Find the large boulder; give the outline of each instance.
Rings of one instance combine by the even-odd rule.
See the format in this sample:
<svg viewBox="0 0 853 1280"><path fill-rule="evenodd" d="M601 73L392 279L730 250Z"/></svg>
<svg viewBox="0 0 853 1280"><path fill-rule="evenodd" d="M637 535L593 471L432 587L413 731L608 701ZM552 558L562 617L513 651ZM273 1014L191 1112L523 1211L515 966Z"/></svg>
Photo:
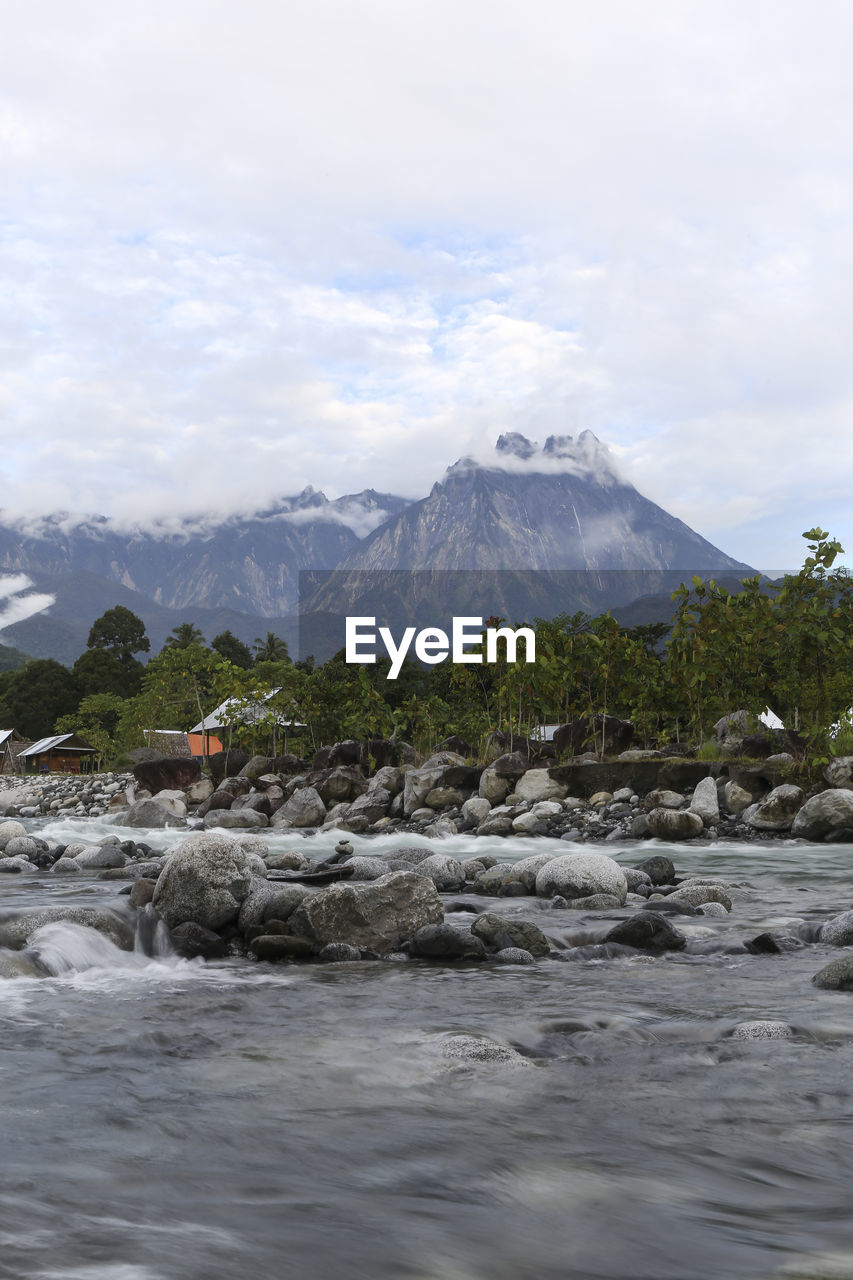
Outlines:
<svg viewBox="0 0 853 1280"><path fill-rule="evenodd" d="M697 814L702 820L706 827L714 826L718 823L720 815L717 786L716 781L710 776L698 782L689 805L690 812Z"/></svg>
<svg viewBox="0 0 853 1280"><path fill-rule="evenodd" d="M238 775L243 767L249 763L250 758L247 752L241 749L235 748L225 750L212 754L208 760L208 767L214 784L219 784L224 778Z"/></svg>
<svg viewBox="0 0 853 1280"><path fill-rule="evenodd" d="M578 853L560 856L550 859L537 873L535 883L536 894L541 897L562 896L568 900L590 897L601 894L612 895L624 903L627 896L627 882L623 870L613 859L601 854Z"/></svg>
<svg viewBox="0 0 853 1280"><path fill-rule="evenodd" d="M853 911L848 910L839 914L823 924L820 929L819 941L833 945L844 946L853 945Z"/></svg>
<svg viewBox="0 0 853 1280"><path fill-rule="evenodd" d="M838 838L840 833L848 831L853 833L853 791L842 789L830 789L822 792L806 801L799 810L794 818L791 830L793 836L812 841L820 841L830 837Z"/></svg>
<svg viewBox="0 0 853 1280"><path fill-rule="evenodd" d="M800 787L790 784L784 784L774 788L758 804L757 808L748 819L748 825L759 830L767 830L772 831L787 830L791 827L795 817L804 802L804 792Z"/></svg>
<svg viewBox="0 0 853 1280"><path fill-rule="evenodd" d="M542 767L530 770L518 779L515 788L515 794L524 800L533 803L551 800L563 800L567 794L567 786L551 778L547 770Z"/></svg>
<svg viewBox="0 0 853 1280"><path fill-rule="evenodd" d="M849 790L853 790L853 756L839 756L828 762L823 768L823 776L827 783L832 787Z"/></svg>
<svg viewBox="0 0 853 1280"><path fill-rule="evenodd" d="M532 922L508 918L495 913L486 912L476 917L471 927L472 934L482 940L488 948L497 949L509 947L518 947L535 956L544 956L549 954L551 948L546 936L540 928Z"/></svg>
<svg viewBox="0 0 853 1280"><path fill-rule="evenodd" d="M647 816L649 831L657 838L670 841L681 841L691 839L701 834L704 829L704 822L700 815L687 809L678 810L660 807L651 810Z"/></svg>
<svg viewBox="0 0 853 1280"><path fill-rule="evenodd" d="M489 766L483 771L479 783L479 798L487 800L491 806L502 804L512 785L512 778L498 775L493 766Z"/></svg>
<svg viewBox="0 0 853 1280"><path fill-rule="evenodd" d="M307 938L319 947L332 942L340 942L382 953L395 950L424 926L442 921L444 913L441 901L431 880L414 872L398 871L371 882L354 884L339 882L319 891L296 908L288 922L292 934Z"/></svg>
<svg viewBox="0 0 853 1280"><path fill-rule="evenodd" d="M434 762L417 769L410 769L405 775L403 789L403 814L408 817L417 809L423 807L427 796L433 789L439 785L445 771L445 762Z"/></svg>
<svg viewBox="0 0 853 1280"><path fill-rule="evenodd" d="M236 920L243 902L252 888L254 864L253 856L241 850L237 842L219 833L192 833L173 850L158 880L153 899L154 908L170 929L187 921L194 921L205 928L216 931Z"/></svg>
<svg viewBox="0 0 853 1280"><path fill-rule="evenodd" d="M0 822L0 850L3 850L12 839L19 837L25 837L28 833L26 828L23 823L13 819Z"/></svg>
<svg viewBox="0 0 853 1280"><path fill-rule="evenodd" d="M272 819L272 826L288 826L296 828L302 828L318 826L326 819L326 808L316 789L312 787L303 787L293 792L289 799L277 810Z"/></svg>
<svg viewBox="0 0 853 1280"><path fill-rule="evenodd" d="M655 953L683 949L686 944L686 936L678 930L663 916L653 911L649 911L636 914L628 919L621 921L610 930L604 938L604 942L613 942L640 950Z"/></svg>
<svg viewBox="0 0 853 1280"><path fill-rule="evenodd" d="M190 757L168 757L160 760L137 763L133 769L134 776L139 784L149 790L154 794L162 790L184 789L198 781L201 775L201 769L198 761Z"/></svg>
<svg viewBox="0 0 853 1280"><path fill-rule="evenodd" d="M186 827L186 820L152 799L143 799L132 804L116 821L115 826L158 829Z"/></svg>

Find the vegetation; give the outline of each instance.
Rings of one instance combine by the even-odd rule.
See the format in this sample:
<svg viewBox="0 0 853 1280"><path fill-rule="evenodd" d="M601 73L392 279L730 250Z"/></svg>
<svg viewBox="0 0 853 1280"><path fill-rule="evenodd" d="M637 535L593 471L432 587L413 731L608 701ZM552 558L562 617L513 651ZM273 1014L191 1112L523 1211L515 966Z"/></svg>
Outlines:
<svg viewBox="0 0 853 1280"><path fill-rule="evenodd" d="M632 721L638 746L688 741L711 755L710 728L724 714L740 707L757 717L768 705L802 736L814 761L848 748L853 738L849 709L853 706L853 578L834 565L842 547L820 528L807 531L808 551L801 570L769 588L756 577L746 580L737 593L696 577L673 594L673 622L624 629L608 613L594 618L581 613L536 620L537 658L535 664L438 664L428 668L407 660L396 681L387 680L388 659L369 665L347 665L341 652L319 667L311 660L292 663L285 642L270 632L250 648L225 631L208 647L192 622L177 626L161 651L143 668L133 655L149 648L142 623L126 610L112 609L93 625L88 648L71 671L48 659L0 675L0 724L31 736L74 728L94 744L105 761L143 743L146 729L188 729L224 701L227 740L265 753L293 749L305 753L335 739L397 736L427 751L446 736L457 733L479 751L491 730L531 735L539 725L607 714Z"/></svg>

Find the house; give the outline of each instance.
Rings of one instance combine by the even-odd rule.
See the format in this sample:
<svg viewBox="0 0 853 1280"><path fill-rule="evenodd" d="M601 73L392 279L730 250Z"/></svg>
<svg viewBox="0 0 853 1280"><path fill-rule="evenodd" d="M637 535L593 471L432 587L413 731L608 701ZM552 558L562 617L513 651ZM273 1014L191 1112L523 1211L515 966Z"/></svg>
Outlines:
<svg viewBox="0 0 853 1280"><path fill-rule="evenodd" d="M249 695L244 698L227 698L190 730L190 735L197 734L208 735L212 732L228 731L229 747L232 728L271 734L274 745L281 730L286 744L288 732L296 732L307 727L304 723L289 718L285 712L266 705L282 690L275 688L265 693Z"/></svg>
<svg viewBox="0 0 853 1280"><path fill-rule="evenodd" d="M145 736L148 746L169 757L186 758L193 758L203 761L206 755L210 755L223 750L221 741L214 735L195 732L186 733L178 730L145 730ZM205 748L205 736L207 741Z"/></svg>
<svg viewBox="0 0 853 1280"><path fill-rule="evenodd" d="M96 749L78 735L70 733L42 738L19 752L17 758L24 771L41 773L48 772L77 773L92 772Z"/></svg>
<svg viewBox="0 0 853 1280"><path fill-rule="evenodd" d="M13 774L20 771L17 761L17 757L23 749L30 744L14 729L0 729L0 774Z"/></svg>

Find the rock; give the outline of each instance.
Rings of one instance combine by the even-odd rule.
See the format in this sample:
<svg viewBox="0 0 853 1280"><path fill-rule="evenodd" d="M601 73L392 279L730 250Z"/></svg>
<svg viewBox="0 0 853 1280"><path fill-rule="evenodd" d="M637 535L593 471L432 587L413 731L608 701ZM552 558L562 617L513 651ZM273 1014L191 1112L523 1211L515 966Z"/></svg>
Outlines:
<svg viewBox="0 0 853 1280"><path fill-rule="evenodd" d="M799 810L794 819L791 830L793 836L812 841L819 841L839 831L853 829L853 791L841 789L824 790L807 800Z"/></svg>
<svg viewBox="0 0 853 1280"><path fill-rule="evenodd" d="M444 786L432 788L427 794L424 800L424 805L435 810L461 806L463 802L463 796L456 788Z"/></svg>
<svg viewBox="0 0 853 1280"><path fill-rule="evenodd" d="M60 922L73 923L93 929L109 938L120 949L130 951L134 948L135 930L128 916L107 909L78 906L45 908L34 912L23 913L0 923L0 948L5 947L14 950L20 950L26 945L33 933L44 925Z"/></svg>
<svg viewBox="0 0 853 1280"><path fill-rule="evenodd" d="M378 880L365 884L339 883L320 890L297 907L289 921L295 935L306 937L319 946L337 941L383 953L398 949L402 942L411 938L417 930L427 924L438 923L443 919L443 908L435 887L429 879L414 872L391 872Z"/></svg>
<svg viewBox="0 0 853 1280"><path fill-rule="evenodd" d="M227 952L227 946L224 940L216 933L193 921L186 921L170 932L175 951L184 958L210 960L223 958Z"/></svg>
<svg viewBox="0 0 853 1280"><path fill-rule="evenodd" d="M27 837L28 833L26 828L23 823L12 819L0 822L0 850L4 850L9 841L18 837Z"/></svg>
<svg viewBox="0 0 853 1280"><path fill-rule="evenodd" d="M551 947L545 934L533 923L504 917L495 913L485 912L477 917L471 927L471 932L490 948L505 948L509 946L521 948L532 955L544 956L549 954Z"/></svg>
<svg viewBox="0 0 853 1280"><path fill-rule="evenodd" d="M300 854L295 851L287 851L280 854L272 854L267 857L267 865L270 870L302 870L307 868L308 864L306 859Z"/></svg>
<svg viewBox="0 0 853 1280"><path fill-rule="evenodd" d="M446 1037L442 1044L441 1051L445 1058L469 1062L499 1064L507 1066L528 1068L533 1065L516 1050L489 1039L465 1035L455 1035Z"/></svg>
<svg viewBox="0 0 853 1280"><path fill-rule="evenodd" d="M33 837L26 835L14 836L6 842L5 851L5 858L23 857L28 860L34 858L38 852L38 845Z"/></svg>
<svg viewBox="0 0 853 1280"><path fill-rule="evenodd" d="M651 809L647 816L649 829L653 835L660 839L671 841L689 840L701 834L704 829L703 819L696 813L685 809L680 810L662 807Z"/></svg>
<svg viewBox="0 0 853 1280"><path fill-rule="evenodd" d="M832 918L821 926L819 934L819 941L833 945L844 946L853 945L853 911L845 911Z"/></svg>
<svg viewBox="0 0 853 1280"><path fill-rule="evenodd" d="M477 827L477 836L505 835L512 831L513 818L511 812L507 810L501 811L493 810L487 818Z"/></svg>
<svg viewBox="0 0 853 1280"><path fill-rule="evenodd" d="M325 820L326 808L317 791L312 787L305 787L295 791L273 817L272 826L283 825L299 828L318 826Z"/></svg>
<svg viewBox="0 0 853 1280"><path fill-rule="evenodd" d="M741 813L752 805L753 797L751 793L742 787L736 782L729 780L724 787L724 798L726 807L730 813L737 814Z"/></svg>
<svg viewBox="0 0 853 1280"><path fill-rule="evenodd" d="M445 763L439 761L431 765L427 764L421 768L408 770L404 776L403 795L403 814L409 818L417 809L423 807L427 795L440 784L445 770Z"/></svg>
<svg viewBox="0 0 853 1280"><path fill-rule="evenodd" d="M715 826L719 821L720 814L716 781L711 776L698 781L688 808L692 812L697 814L702 820L705 827Z"/></svg>
<svg viewBox="0 0 853 1280"><path fill-rule="evenodd" d="M635 892L641 886L651 886L653 882L647 872L634 868L623 868L629 892Z"/></svg>
<svg viewBox="0 0 853 1280"><path fill-rule="evenodd" d="M654 953L683 949L686 943L686 936L678 930L663 916L653 911L647 911L620 922L609 931L604 939L604 943L611 942Z"/></svg>
<svg viewBox="0 0 853 1280"><path fill-rule="evenodd" d="M369 825L374 823L384 816L387 812L392 799L391 792L381 787L374 787L356 798L347 808L345 816L348 821L358 817L364 817Z"/></svg>
<svg viewBox="0 0 853 1280"><path fill-rule="evenodd" d="M172 851L158 880L153 900L154 908L170 929L188 921L194 921L204 927L215 931L236 920L242 903L249 893L253 882L251 856L242 851L234 841L223 835L211 832L199 832L189 836Z"/></svg>
<svg viewBox="0 0 853 1280"><path fill-rule="evenodd" d="M823 769L823 776L829 786L842 789L853 790L853 756L839 756L828 762Z"/></svg>
<svg viewBox="0 0 853 1280"><path fill-rule="evenodd" d="M834 990L853 990L853 955L847 954L831 962L818 972L812 979L813 983L820 988Z"/></svg>
<svg viewBox="0 0 853 1280"><path fill-rule="evenodd" d="M83 870L73 858L62 856L51 867L51 874L63 875L64 874L82 874Z"/></svg>
<svg viewBox="0 0 853 1280"><path fill-rule="evenodd" d="M512 751L499 756L492 763L490 767L498 777L513 780L518 779L529 770L529 761L526 755L520 751Z"/></svg>
<svg viewBox="0 0 853 1280"><path fill-rule="evenodd" d="M601 894L613 895L624 904L627 894L627 884L623 871L613 859L601 854L578 853L558 856L549 860L536 875L535 885L536 893L542 897L550 897L558 894L569 900Z"/></svg>
<svg viewBox="0 0 853 1280"><path fill-rule="evenodd" d="M382 766L369 781L368 790L380 787L388 791L392 797L396 795L402 790L404 778L402 770L394 766Z"/></svg>
<svg viewBox="0 0 853 1280"><path fill-rule="evenodd" d="M200 762L190 757L164 757L163 759L138 763L133 767L133 774L138 783L153 794L164 790L183 790L199 780L201 776Z"/></svg>
<svg viewBox="0 0 853 1280"><path fill-rule="evenodd" d="M739 1023L731 1032L731 1039L744 1041L770 1039L789 1039L795 1034L793 1029L789 1024L777 1021L756 1020Z"/></svg>
<svg viewBox="0 0 853 1280"><path fill-rule="evenodd" d="M491 958L494 963L505 965L531 965L535 964L535 958L530 952L524 949L516 947L505 947L493 954Z"/></svg>
<svg viewBox="0 0 853 1280"><path fill-rule="evenodd" d="M547 769L538 768L530 770L518 779L514 793L526 801L534 803L539 801L556 800L563 800L567 794L567 787L551 778Z"/></svg>
<svg viewBox="0 0 853 1280"><path fill-rule="evenodd" d="M449 924L441 922L427 925L417 930L412 937L409 947L409 955L414 958L433 959L482 959L485 955L484 943L469 931L458 929Z"/></svg>
<svg viewBox="0 0 853 1280"><path fill-rule="evenodd" d="M644 807L648 811L658 808L679 810L685 807L685 799L680 793L666 789L655 789L647 793L644 802Z"/></svg>
<svg viewBox="0 0 853 1280"><path fill-rule="evenodd" d="M186 827L186 821L152 799L148 798L137 801L128 808L116 821L115 826L158 829Z"/></svg>
<svg viewBox="0 0 853 1280"><path fill-rule="evenodd" d="M187 805L185 795L183 791L174 789L167 789L158 792L152 796L152 799L180 817L185 817L187 812Z"/></svg>
<svg viewBox="0 0 853 1280"><path fill-rule="evenodd" d="M317 955L318 960L329 963L353 962L361 959L361 954L358 948L345 943L329 943L320 949Z"/></svg>
<svg viewBox="0 0 853 1280"><path fill-rule="evenodd" d="M249 944L249 950L258 960L270 962L278 962L286 960L309 959L314 955L314 946L310 941L302 937L291 935L262 935L253 939Z"/></svg>
<svg viewBox="0 0 853 1280"><path fill-rule="evenodd" d="M484 770L481 776L479 784L479 798L487 800L491 806L502 804L510 790L512 783L510 778L498 775L495 770L493 764Z"/></svg>
<svg viewBox="0 0 853 1280"><path fill-rule="evenodd" d="M127 864L128 859L118 846L109 844L101 846L88 846L73 858L79 866L85 869L96 868L100 869L121 868Z"/></svg>
<svg viewBox="0 0 853 1280"><path fill-rule="evenodd" d="M277 882L266 882L274 885L274 890L266 906L263 918L265 922L275 919L286 921L299 904L311 895L310 889L303 885L282 885Z"/></svg>
<svg viewBox="0 0 853 1280"><path fill-rule="evenodd" d="M612 894L601 893L587 896L567 901L561 896L555 900L554 905L560 904L570 909L588 911L611 911L624 905L624 899Z"/></svg>
<svg viewBox="0 0 853 1280"><path fill-rule="evenodd" d="M210 809L204 818L204 825L206 829L219 828L225 829L256 830L265 828L269 826L269 818L264 814L255 810L235 806L230 809L220 810Z"/></svg>
<svg viewBox="0 0 853 1280"><path fill-rule="evenodd" d="M277 895L277 885L255 874L251 881L249 892L242 901L237 919L237 926L241 933L245 933L255 925L259 925L265 920L270 918L269 911L270 905Z"/></svg>
<svg viewBox="0 0 853 1280"><path fill-rule="evenodd" d="M147 905L152 900L157 880L147 877L140 877L132 884L129 899L130 908L138 909Z"/></svg>
<svg viewBox="0 0 853 1280"><path fill-rule="evenodd" d="M685 884L667 897L667 903L684 904L694 907L699 907L706 903L720 902L729 912L732 904L731 899L719 886L712 884Z"/></svg>
<svg viewBox="0 0 853 1280"><path fill-rule="evenodd" d="M383 858L367 856L355 856L347 859L346 866L352 869L350 880L357 882L362 882L375 880L388 873L388 866Z"/></svg>
<svg viewBox="0 0 853 1280"><path fill-rule="evenodd" d="M214 789L214 785L211 779L207 778L199 778L196 782L192 783L186 790L186 800L188 804L193 805L201 804L212 796Z"/></svg>
<svg viewBox="0 0 853 1280"><path fill-rule="evenodd" d="M744 947L749 953L755 955L780 954L782 950L771 933L765 932L745 942ZM704 915L712 914L712 907L725 915L725 909L721 904L715 903L703 904L702 910Z"/></svg>
<svg viewBox="0 0 853 1280"><path fill-rule="evenodd" d="M461 863L455 859L442 854L436 853L421 861L413 869L417 875L430 878L439 892L453 892L461 888L465 882L465 874Z"/></svg>
<svg viewBox="0 0 853 1280"><path fill-rule="evenodd" d="M750 818L748 825L759 830L786 830L790 828L797 813L802 806L805 798L803 790L796 785L784 784L774 788L758 804L757 808Z"/></svg>
<svg viewBox="0 0 853 1280"><path fill-rule="evenodd" d="M489 800L481 796L476 796L465 801L461 809L461 817L464 822L478 825L486 819L492 808Z"/></svg>

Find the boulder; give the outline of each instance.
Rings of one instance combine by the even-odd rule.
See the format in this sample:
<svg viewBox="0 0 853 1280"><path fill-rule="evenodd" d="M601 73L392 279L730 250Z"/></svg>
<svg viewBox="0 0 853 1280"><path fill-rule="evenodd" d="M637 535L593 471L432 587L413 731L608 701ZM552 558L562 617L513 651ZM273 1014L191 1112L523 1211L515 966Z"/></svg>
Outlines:
<svg viewBox="0 0 853 1280"><path fill-rule="evenodd" d="M443 960L468 959L484 959L485 949L482 941L468 930L459 929L447 923L441 922L423 926L415 932L409 945L409 955L415 958Z"/></svg>
<svg viewBox="0 0 853 1280"><path fill-rule="evenodd" d="M116 821L115 826L156 829L177 828L186 826L186 820L172 812L153 799L144 799L134 802Z"/></svg>
<svg viewBox="0 0 853 1280"><path fill-rule="evenodd" d="M644 808L648 811L658 808L679 810L685 808L685 798L678 792L666 789L655 789L647 793L644 800ZM705 780L701 778L700 782Z"/></svg>
<svg viewBox="0 0 853 1280"><path fill-rule="evenodd" d="M317 791L312 787L304 787L293 792L291 796L273 816L272 826L284 825L299 828L318 826L326 819L326 808Z"/></svg>
<svg viewBox="0 0 853 1280"><path fill-rule="evenodd" d="M847 946L853 945L853 911L848 910L832 918L821 926L819 934L819 941L832 945Z"/></svg>
<svg viewBox="0 0 853 1280"><path fill-rule="evenodd" d="M441 781L445 767L443 762L436 762L417 769L408 770L404 776L403 795L403 812L405 816L409 817L419 808L423 807L426 797Z"/></svg>
<svg viewBox="0 0 853 1280"><path fill-rule="evenodd" d="M200 778L199 780L191 784L187 789L185 794L187 803L191 805L198 805L210 798L214 791L214 785L211 779L207 778Z"/></svg>
<svg viewBox="0 0 853 1280"><path fill-rule="evenodd" d="M198 761L190 757L167 757L160 760L140 762L133 767L134 776L140 785L155 794L160 791L176 789L183 790L199 780L201 776L201 769Z"/></svg>
<svg viewBox="0 0 853 1280"><path fill-rule="evenodd" d="M828 762L823 769L823 777L831 787L849 790L853 790L853 756L839 756Z"/></svg>
<svg viewBox="0 0 853 1280"><path fill-rule="evenodd" d="M604 894L616 897L621 903L625 902L627 894L627 883L622 869L613 859L601 854L578 853L559 856L549 860L536 874L535 889L538 896L543 897L561 896L569 900Z"/></svg>
<svg viewBox="0 0 853 1280"><path fill-rule="evenodd" d="M652 953L683 949L686 943L686 936L678 930L663 916L653 911L645 911L617 924L608 932L603 941L616 943Z"/></svg>
<svg viewBox="0 0 853 1280"><path fill-rule="evenodd" d="M649 831L657 838L670 841L690 840L704 831L704 820L698 814L686 809L680 810L660 807L652 809L647 816Z"/></svg>
<svg viewBox="0 0 853 1280"><path fill-rule="evenodd" d="M495 771L493 766L489 766L482 773L479 784L479 798L487 800L491 806L502 804L511 787L512 783L510 778L498 775Z"/></svg>
<svg viewBox="0 0 853 1280"><path fill-rule="evenodd" d="M848 830L853 831L853 792L845 789L832 789L821 792L804 803L795 816L791 829L792 835L811 841L821 841L834 834Z"/></svg>
<svg viewBox="0 0 853 1280"><path fill-rule="evenodd" d="M499 949L510 947L519 947L534 956L544 956L549 954L551 948L546 935L532 922L508 918L491 912L485 912L477 917L471 927L471 932L490 948Z"/></svg>
<svg viewBox="0 0 853 1280"><path fill-rule="evenodd" d="M368 824L373 824L386 815L392 799L391 793L383 787L373 787L360 795L347 807L344 817L348 820L362 816L366 819Z"/></svg>
<svg viewBox="0 0 853 1280"><path fill-rule="evenodd" d="M185 794L182 790L172 788L160 791L151 797L152 799L180 817L185 817L187 812L187 804Z"/></svg>
<svg viewBox="0 0 853 1280"><path fill-rule="evenodd" d="M847 954L831 962L813 976L812 982L820 988L832 990L853 990L853 955Z"/></svg>
<svg viewBox="0 0 853 1280"><path fill-rule="evenodd" d="M439 892L453 892L461 888L465 882L465 873L461 863L455 859L437 852L420 861L413 869L416 874L429 878Z"/></svg>
<svg viewBox="0 0 853 1280"><path fill-rule="evenodd" d="M675 867L670 859L662 855L654 855L637 864L637 869L647 875L653 885L661 885L672 884L675 879Z"/></svg>
<svg viewBox="0 0 853 1280"><path fill-rule="evenodd" d="M491 805L487 798L476 796L465 801L461 809L461 817L464 822L471 823L478 825L486 819L491 809Z"/></svg>
<svg viewBox="0 0 853 1280"><path fill-rule="evenodd" d="M520 751L514 751L503 754L493 761L490 767L497 777L513 780L522 777L530 768L527 756Z"/></svg>
<svg viewBox="0 0 853 1280"><path fill-rule="evenodd" d="M258 830L265 828L269 825L268 817L255 809L243 808L236 805L227 810L211 810L204 816L204 825L206 829L217 827L225 829Z"/></svg>
<svg viewBox="0 0 853 1280"><path fill-rule="evenodd" d="M4 849L10 840L17 837L26 837L28 834L27 830L23 823L10 819L0 823L0 850Z"/></svg>
<svg viewBox="0 0 853 1280"><path fill-rule="evenodd" d="M26 912L0 923L0 948L19 950L26 946L32 934L44 925L60 922L72 923L93 929L109 938L120 949L130 951L134 949L135 929L128 915L107 909L83 906L61 906Z"/></svg>
<svg viewBox="0 0 853 1280"><path fill-rule="evenodd" d="M215 785L219 784L224 778L238 775L241 769L248 763L250 758L246 752L241 749L235 748L215 753L208 758L208 767Z"/></svg>
<svg viewBox="0 0 853 1280"><path fill-rule="evenodd" d="M774 788L759 802L755 811L748 820L748 825L756 829L773 831L790 829L795 817L805 800L804 792L799 786L784 784Z"/></svg>
<svg viewBox="0 0 853 1280"><path fill-rule="evenodd" d="M551 778L547 769L538 768L530 770L518 779L515 788L515 794L524 800L533 803L541 801L556 801L564 799L567 794L567 786Z"/></svg>
<svg viewBox="0 0 853 1280"><path fill-rule="evenodd" d="M728 811L733 814L740 814L753 804L753 794L732 779L725 783L723 791L725 804Z"/></svg>
<svg viewBox="0 0 853 1280"><path fill-rule="evenodd" d="M714 884L685 884L664 899L668 904L687 905L693 907L699 907L708 903L720 903L727 912L731 910L732 902L725 890Z"/></svg>
<svg viewBox="0 0 853 1280"><path fill-rule="evenodd" d="M129 861L118 845L106 844L102 846L89 846L74 856L74 860L82 869L104 869L124 867Z"/></svg>
<svg viewBox="0 0 853 1280"><path fill-rule="evenodd" d="M188 959L200 958L206 960L223 958L227 951L227 944L218 934L192 921L187 921L170 932L175 951L181 956Z"/></svg>
<svg viewBox="0 0 853 1280"><path fill-rule="evenodd" d="M243 902L250 892L253 882L252 855L245 853L234 840L218 833L201 832L190 835L172 851L158 880L153 900L154 908L170 929L188 921L194 921L206 928L216 931L236 920Z"/></svg>
<svg viewBox="0 0 853 1280"><path fill-rule="evenodd" d="M429 879L414 872L398 871L366 884L339 882L319 891L296 908L288 922L294 934L306 938L319 947L331 942L341 942L382 953L395 950L425 925L442 922L443 908L435 887Z"/></svg>
<svg viewBox="0 0 853 1280"><path fill-rule="evenodd" d="M716 826L719 821L720 814L716 780L710 777L698 781L689 805L689 811L698 815L702 820L705 827Z"/></svg>

